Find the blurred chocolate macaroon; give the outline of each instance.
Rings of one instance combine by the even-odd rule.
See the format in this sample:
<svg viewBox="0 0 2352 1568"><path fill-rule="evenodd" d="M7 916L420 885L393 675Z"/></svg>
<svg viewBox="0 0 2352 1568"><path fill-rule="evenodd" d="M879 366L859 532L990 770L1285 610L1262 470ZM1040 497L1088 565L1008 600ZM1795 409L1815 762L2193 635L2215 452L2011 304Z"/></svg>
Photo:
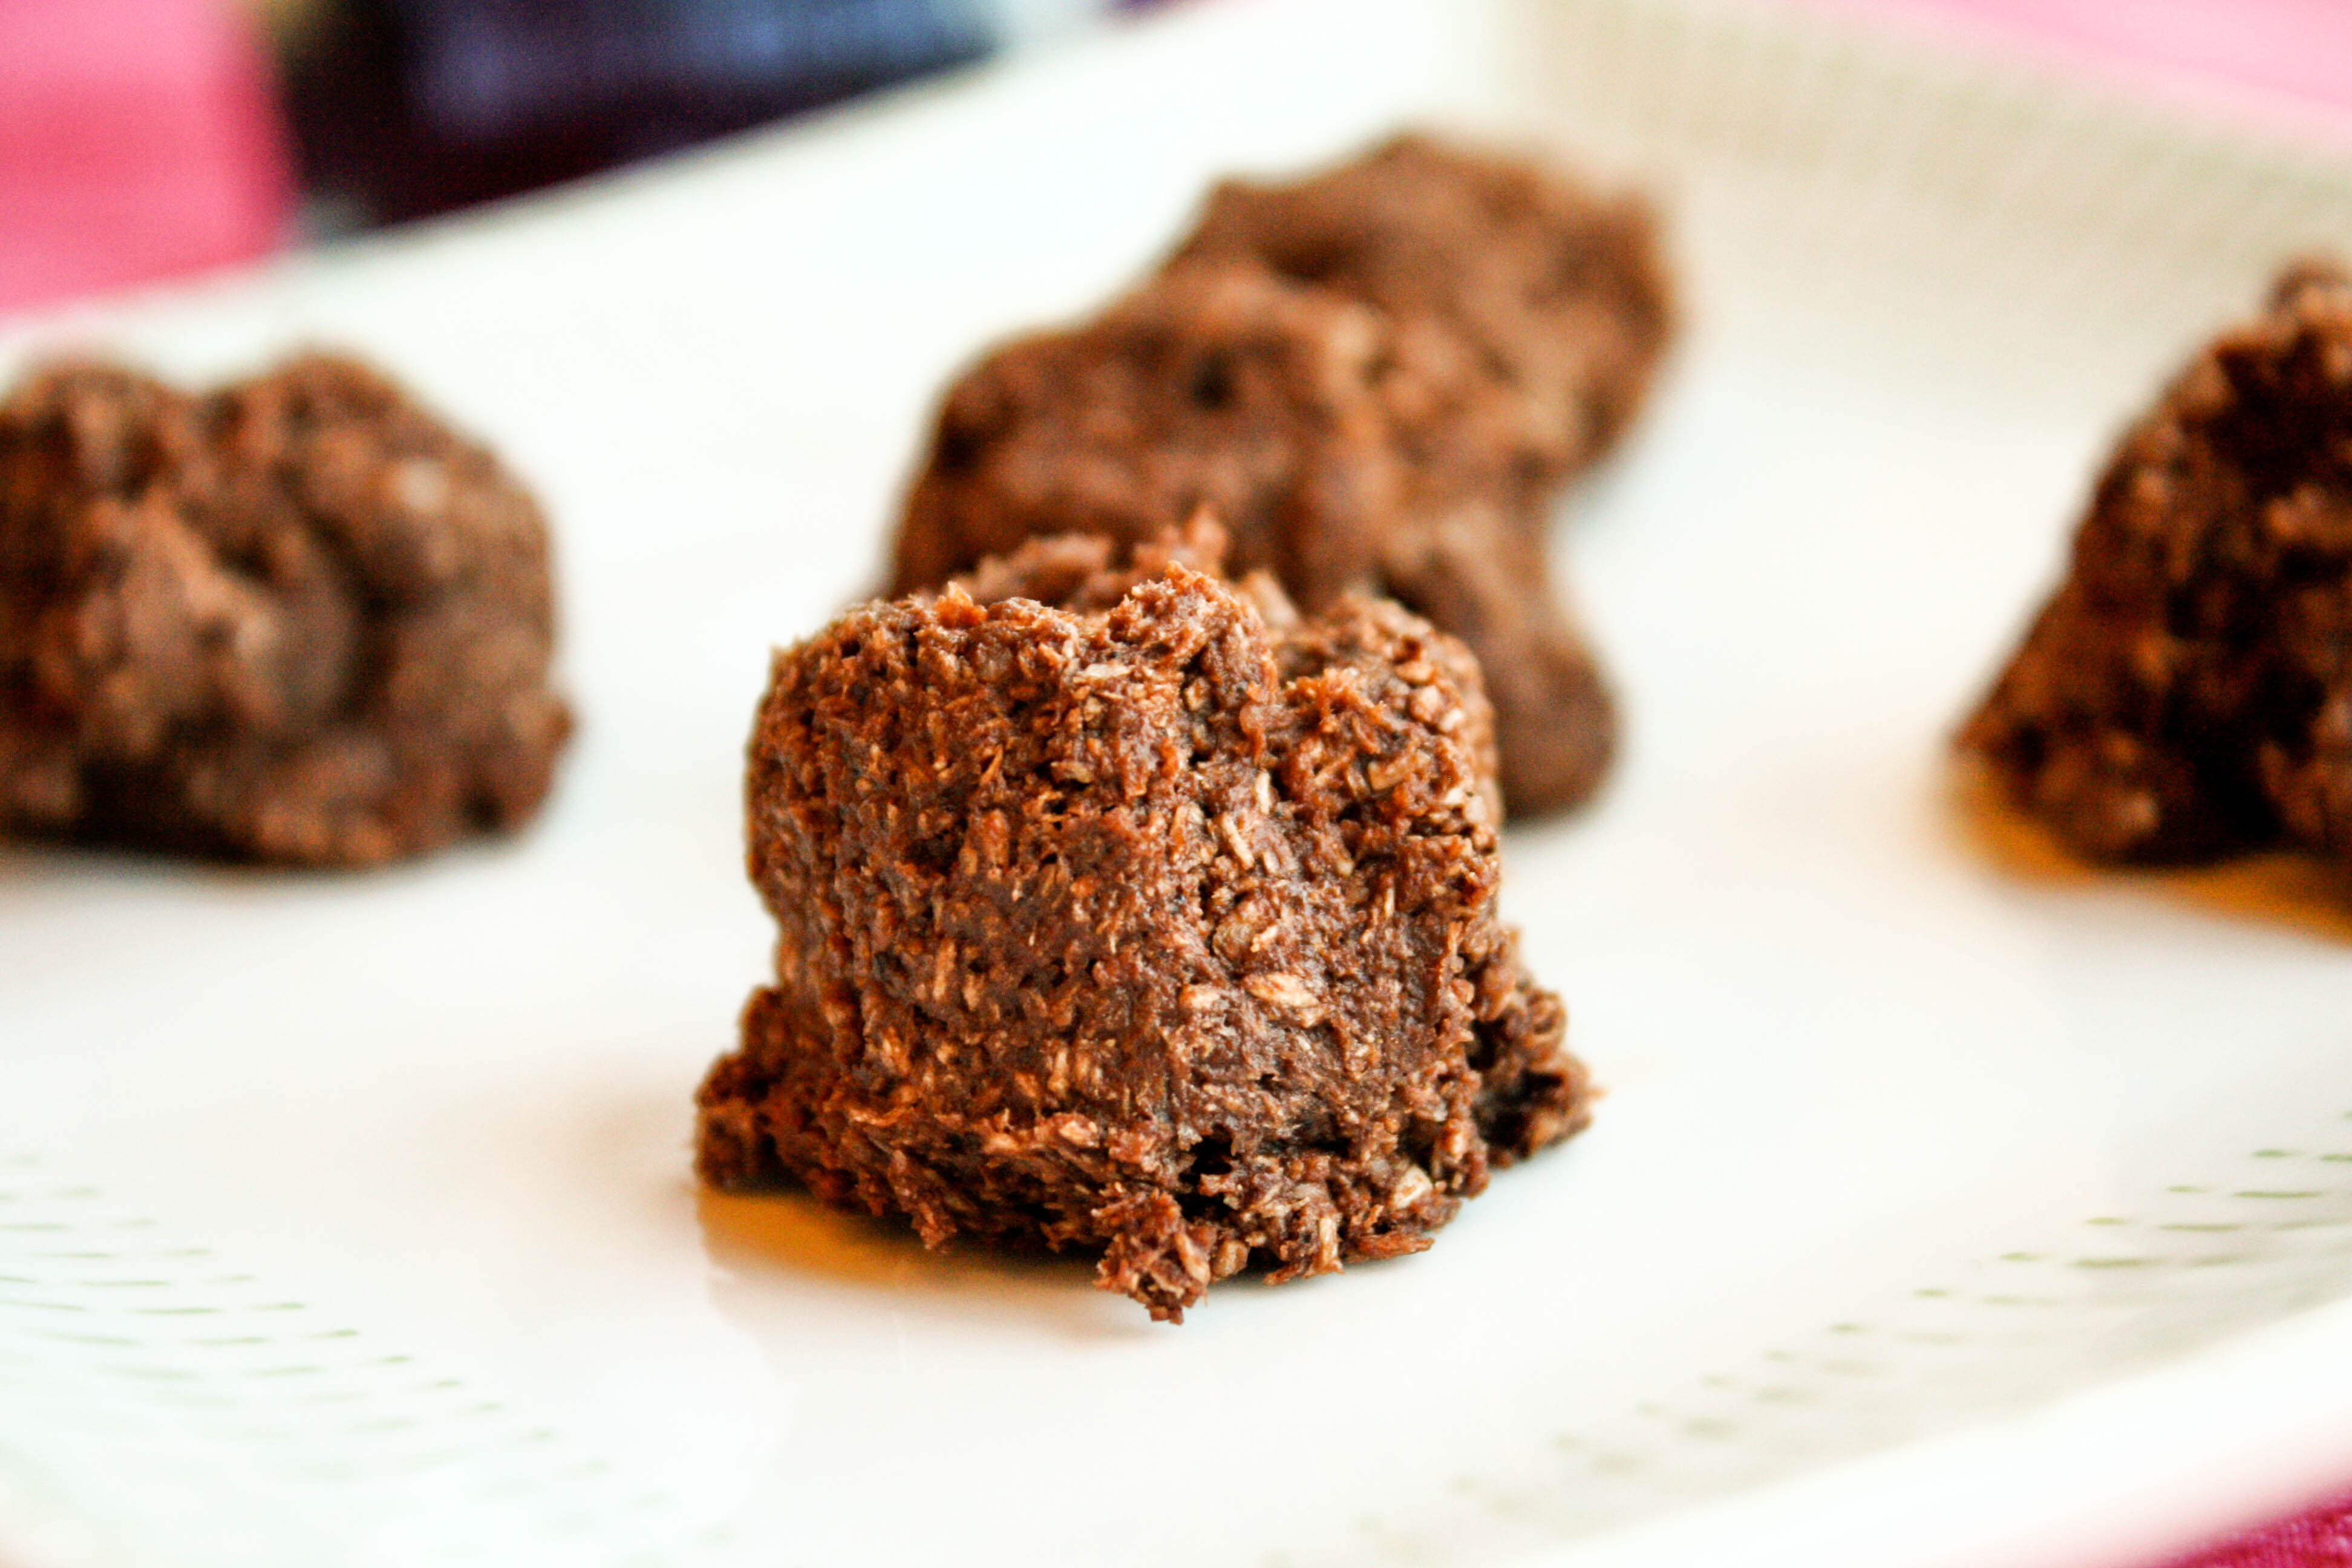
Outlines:
<svg viewBox="0 0 2352 1568"><path fill-rule="evenodd" d="M1958 738L2021 809L2045 823L2067 847L2093 861L2159 863L2201 860L2280 844L2352 862L2352 279L2335 263L2304 263L2282 274L2263 312L2200 353L2120 442L2073 542L2071 569Z"/></svg>
<svg viewBox="0 0 2352 1568"><path fill-rule="evenodd" d="M1213 191L1195 228L1176 252L1175 262L1247 260L1375 306L1401 322L1433 319L1461 336L1487 372L1512 394L1519 455L1536 485L1553 484L1588 467L1610 451L1641 408L1675 327L1674 294L1652 209L1636 195L1601 193L1562 169L1419 133L1404 133L1351 162L1293 184L1224 181Z"/></svg>
<svg viewBox="0 0 2352 1568"><path fill-rule="evenodd" d="M699 1092L698 1167L720 1187L796 1182L831 1203L906 1218L929 1246L957 1241L1078 1251L1098 1258L1098 1283L1176 1321L1216 1282L1255 1267L1276 1283L1421 1249L1492 1173L1583 1127L1592 1097L1584 1068L1563 1049L1564 1009L1527 975L1496 905L1500 879L1486 702L1461 645L1391 602L1341 593L1318 614L1297 615L1265 576L1233 584L1215 574L1217 541L1202 532L1128 547L1097 535L1035 539L940 593L861 605L777 658L751 742L748 795L751 877L779 928L775 975L745 1009L739 1049L715 1065Z"/></svg>
<svg viewBox="0 0 2352 1568"><path fill-rule="evenodd" d="M544 800L572 721L549 682L555 635L548 531L536 502L490 454L418 406L381 374L348 358L312 353L205 396L190 395L147 376L100 363L63 363L32 374L0 405L0 831L14 836L141 847L226 859L328 867L373 866L528 822Z"/></svg>

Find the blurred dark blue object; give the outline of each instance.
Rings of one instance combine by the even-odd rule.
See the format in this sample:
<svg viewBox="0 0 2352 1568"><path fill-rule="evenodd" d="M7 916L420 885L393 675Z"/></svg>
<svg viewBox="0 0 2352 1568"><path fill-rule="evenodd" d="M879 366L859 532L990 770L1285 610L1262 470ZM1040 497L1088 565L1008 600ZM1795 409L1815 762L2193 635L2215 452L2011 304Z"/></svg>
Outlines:
<svg viewBox="0 0 2352 1568"><path fill-rule="evenodd" d="M289 63L288 97L308 187L327 227L367 226L436 212L584 174L981 57L997 44L1005 9L986 0L341 0L314 19Z"/></svg>
<svg viewBox="0 0 2352 1568"><path fill-rule="evenodd" d="M610 0L551 5L528 0L389 0L410 41L409 73L416 107L426 122L455 138L478 142L529 132L566 118L619 111L649 99L700 107L698 120L719 106L784 101L836 91L845 84L889 80L976 54L986 42L976 17L940 10L924 0ZM677 124L616 126L622 139L642 138L656 147L676 137Z"/></svg>

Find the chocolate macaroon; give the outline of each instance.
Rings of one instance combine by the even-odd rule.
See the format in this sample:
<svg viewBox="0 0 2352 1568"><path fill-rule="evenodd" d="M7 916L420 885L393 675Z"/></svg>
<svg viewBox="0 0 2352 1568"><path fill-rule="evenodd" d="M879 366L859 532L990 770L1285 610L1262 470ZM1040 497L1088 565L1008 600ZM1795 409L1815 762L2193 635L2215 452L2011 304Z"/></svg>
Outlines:
<svg viewBox="0 0 2352 1568"><path fill-rule="evenodd" d="M2121 441L2074 540L2071 570L1958 739L2016 802L2080 855L2095 861L2162 863L2204 859L2284 843L2340 860L2352 859L2352 281L2335 265L2304 264L2279 279L2264 313L2200 353Z"/></svg>
<svg viewBox="0 0 2352 1568"><path fill-rule="evenodd" d="M752 739L748 788L751 876L779 927L776 977L745 1009L740 1048L717 1063L699 1091L698 1170L721 1187L796 1181L832 1203L908 1218L922 1237L1096 1253L1100 1283L1173 1321L1215 1281L1256 1266L1277 1282L1420 1249L1491 1173L1581 1128L1591 1098L1583 1068L1564 1051L1561 1004L1528 979L1495 906L1499 870L1485 699L1461 646L1391 603L1348 595L1301 619L1267 580L1229 584L1199 537L1130 552L1098 537L1039 541L940 594L864 605L778 657Z"/></svg>
<svg viewBox="0 0 2352 1568"><path fill-rule="evenodd" d="M535 502L490 455L413 403L380 374L348 359L308 353L270 373L198 398L119 367L72 363L31 374L0 406L0 834L163 848L216 858L316 866L372 866L528 821L544 799L572 720L548 682L555 633L547 530Z"/></svg>

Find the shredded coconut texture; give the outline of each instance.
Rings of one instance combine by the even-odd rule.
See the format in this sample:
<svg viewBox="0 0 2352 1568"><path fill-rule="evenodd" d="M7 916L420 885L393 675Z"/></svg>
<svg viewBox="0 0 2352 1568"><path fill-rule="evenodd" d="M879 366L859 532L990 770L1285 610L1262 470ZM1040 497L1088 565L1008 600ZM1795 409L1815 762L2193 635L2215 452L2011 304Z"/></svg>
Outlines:
<svg viewBox="0 0 2352 1568"><path fill-rule="evenodd" d="M1255 1265L1277 1282L1420 1249L1491 1173L1583 1127L1591 1096L1584 1068L1563 1050L1564 1009L1521 972L1514 933L1500 923L1490 714L1462 646L1392 604L1349 595L1301 620L1266 579L1238 588L1202 570L1218 552L1198 533L1128 555L1099 538L1041 540L941 594L865 605L778 657L750 751L750 871L779 928L776 978L746 1008L740 1049L718 1063L700 1089L699 1171L722 1187L792 1180L836 1204L906 1217L933 1247L954 1239L1097 1252L1101 1283L1174 1321L1214 1282Z"/></svg>

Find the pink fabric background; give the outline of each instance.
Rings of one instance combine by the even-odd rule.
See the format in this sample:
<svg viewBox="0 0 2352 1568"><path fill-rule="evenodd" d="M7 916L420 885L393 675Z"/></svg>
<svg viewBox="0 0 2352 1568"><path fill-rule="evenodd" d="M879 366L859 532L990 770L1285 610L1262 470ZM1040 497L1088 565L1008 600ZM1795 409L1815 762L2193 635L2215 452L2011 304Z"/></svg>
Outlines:
<svg viewBox="0 0 2352 1568"><path fill-rule="evenodd" d="M292 208L290 163L266 66L241 12L225 0L0 0L0 311L263 256L283 241Z"/></svg>
<svg viewBox="0 0 2352 1568"><path fill-rule="evenodd" d="M293 202L287 142L257 42L231 0L0 0L0 310L255 258L284 242ZM2249 89L2352 121L2352 0L1815 0L1848 8L1942 17L2099 61ZM2247 1532L2182 1557L2164 1568L2352 1568L2352 1492L2302 1515Z"/></svg>
<svg viewBox="0 0 2352 1568"><path fill-rule="evenodd" d="M2352 119L2352 0L1830 0L1844 9L1943 17L2014 36L2041 47L2117 65L2218 83Z"/></svg>

